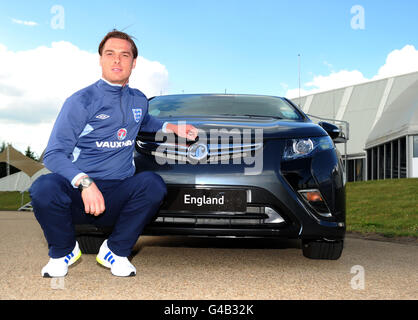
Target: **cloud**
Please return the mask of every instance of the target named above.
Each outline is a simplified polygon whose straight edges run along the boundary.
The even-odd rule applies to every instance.
[[[0,44],[0,142],[5,141],[12,143],[17,149],[24,151],[29,144],[36,153],[41,154],[47,143],[52,126],[59,111],[65,99],[77,91],[100,79],[101,73],[98,54],[82,50],[69,41],[54,42],[49,46],[41,46],[34,49],[16,52],[8,50],[6,46]],[[163,64],[153,61],[138,56],[137,65],[130,78],[130,87],[140,88],[148,97],[157,95],[168,87],[168,72]]]
[[[13,146],[15,148],[21,152],[24,153],[27,147],[30,146],[32,151],[34,151],[38,157],[41,155],[45,148],[51,131],[53,126],[53,122],[45,123],[47,122],[39,123],[28,124],[22,123],[17,123],[5,121],[2,118],[0,121],[0,143],[4,141],[4,142],[11,143]]]
[[[390,52],[387,57],[384,65],[380,67],[376,75],[371,78],[366,78],[361,71],[355,70],[347,70],[333,71],[328,75],[325,76],[321,75],[314,76],[312,80],[304,84],[300,91],[301,96],[311,95],[316,93],[363,83],[366,82],[418,71],[418,51],[413,45],[406,45],[404,48]],[[285,96],[289,98],[297,98],[299,95],[299,88],[287,90]],[[324,62],[327,66],[329,64]]]
[[[400,50],[395,50],[390,53],[387,57],[385,64],[379,69],[378,74],[371,80],[375,80],[390,77],[413,72],[418,71],[418,50],[412,45],[407,45]]]
[[[156,61],[150,61],[144,58],[139,56],[137,59],[137,63],[132,75],[130,79],[130,87],[138,88],[148,96],[146,97],[150,97],[161,94],[159,92],[164,92],[168,87],[168,72],[165,66],[160,63]]]
[[[324,61],[323,64],[326,66],[331,70],[333,70],[334,66],[330,63],[328,61]]]
[[[32,27],[35,26],[39,25],[38,24],[37,22],[29,21],[25,21],[13,18],[11,19],[13,23],[19,24]]]

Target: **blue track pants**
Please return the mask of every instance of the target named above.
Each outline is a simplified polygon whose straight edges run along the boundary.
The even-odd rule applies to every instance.
[[[92,224],[98,226],[114,226],[113,230],[108,240],[108,247],[117,255],[126,257],[130,255],[132,249],[146,225],[156,214],[166,193],[166,185],[160,176],[152,172],[142,172],[123,180],[94,180],[103,195],[106,209],[102,214],[96,217],[85,213],[80,191],[72,187],[68,180],[58,174],[52,173],[40,177],[34,182],[29,191],[32,199],[32,204],[36,218],[41,226],[48,244],[50,257],[59,258],[69,254],[75,246],[75,224]]]

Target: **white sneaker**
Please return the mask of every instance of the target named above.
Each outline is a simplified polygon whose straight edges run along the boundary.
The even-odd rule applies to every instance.
[[[64,257],[58,258],[50,258],[49,262],[42,269],[41,273],[43,277],[64,277],[68,271],[68,267],[77,261],[80,257],[82,253],[79,248],[78,242],[76,240],[76,244],[74,248],[71,253]]]
[[[96,261],[100,264],[107,268],[110,268],[112,274],[116,276],[122,277],[135,276],[136,274],[136,269],[129,261],[127,257],[122,257],[115,254],[108,248],[106,239],[101,246],[98,254],[96,257]]]

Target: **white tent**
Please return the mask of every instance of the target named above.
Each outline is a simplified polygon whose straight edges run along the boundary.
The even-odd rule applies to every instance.
[[[8,145],[0,155],[0,162],[4,162],[20,170],[19,172],[9,175],[0,178],[0,191],[23,191],[27,190],[36,179],[41,175],[45,174],[49,172],[42,164],[27,157],[12,147],[13,146]]]
[[[22,171],[15,173],[8,176],[6,176],[0,179],[0,191],[23,191],[27,189],[31,184],[30,182],[30,178],[27,174]]]

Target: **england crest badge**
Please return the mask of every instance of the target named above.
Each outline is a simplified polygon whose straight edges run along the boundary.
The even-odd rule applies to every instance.
[[[142,109],[140,108],[134,108],[136,109],[132,109],[135,121],[137,122],[135,123],[139,123],[140,119],[141,121],[142,113]]]

